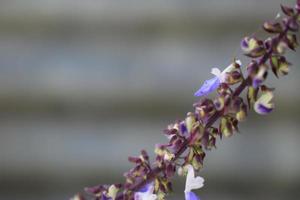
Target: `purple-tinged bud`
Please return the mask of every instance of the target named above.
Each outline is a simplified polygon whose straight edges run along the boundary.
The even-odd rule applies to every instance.
[[[261,95],[255,103],[254,105],[254,109],[258,114],[265,115],[269,113],[274,109],[274,105],[273,100],[274,96],[272,90],[263,86],[260,88],[262,89],[262,93]]]
[[[256,75],[252,77],[252,84],[254,88],[256,88],[260,86],[264,81],[267,77],[268,71],[268,66],[266,65],[261,65],[258,70],[256,74],[254,74]]]
[[[203,160],[201,156],[199,155],[195,155],[193,158],[191,165],[192,163],[192,165],[196,171],[201,170],[199,169],[203,168]]]
[[[245,52],[245,55],[250,57],[255,58],[262,56],[266,51],[262,41],[257,39],[253,37],[246,37],[242,40],[241,45],[242,50]]]
[[[252,60],[247,67],[247,71],[250,77],[254,77],[257,73],[259,67],[257,62],[254,60]]]
[[[211,135],[208,143],[207,148],[207,149],[211,150],[212,148],[216,148],[216,138],[212,136]]]
[[[133,157],[129,156],[128,159],[129,162],[133,163],[138,164],[142,163],[142,159],[138,157]]]
[[[115,199],[120,188],[120,185],[116,184],[111,185],[108,189],[108,191],[107,196],[111,198],[112,200],[116,200]]]
[[[214,100],[214,104],[217,111],[220,111],[224,109],[225,105],[225,97],[224,96],[220,96],[218,97]]]
[[[83,190],[86,190],[84,191],[90,194],[97,195],[95,194],[99,194],[106,190],[107,190],[105,186],[101,185],[96,185],[98,186],[88,187],[87,187]]]
[[[265,22],[263,25],[263,27],[267,32],[272,33],[281,33],[283,30],[283,28],[280,23],[276,22]]]
[[[247,97],[248,104],[249,110],[252,106],[256,101],[257,100],[258,88],[255,88],[251,86],[248,87],[247,96]]]
[[[187,130],[187,126],[186,126],[184,121],[182,121],[181,123],[180,121],[179,128],[180,126],[180,131],[182,136],[186,136]]]
[[[283,55],[286,51],[286,50],[288,47],[287,42],[283,41],[280,41],[277,46],[274,47],[274,53],[281,55]],[[284,40],[286,40],[285,38]]]
[[[231,112],[235,113],[239,111],[241,106],[243,103],[243,99],[240,97],[234,97],[232,101],[231,102]]]
[[[193,131],[194,127],[196,124],[196,119],[194,113],[189,112],[187,115],[186,119],[185,120],[186,127],[189,134],[190,132],[190,135]]]
[[[238,121],[242,121],[246,118],[247,114],[247,107],[242,98],[240,97],[235,97],[232,101],[230,108],[230,113],[235,114],[235,116]]]
[[[270,64],[272,68],[273,73],[277,76],[275,77],[286,75],[288,74],[289,70],[290,63],[286,61],[286,58],[282,56],[277,56],[275,55],[270,58]]]
[[[168,137],[174,135],[175,135],[179,132],[178,131],[176,128],[175,129],[173,124],[169,124],[171,125],[167,125],[169,126],[163,131],[166,136]]]
[[[240,108],[240,109],[236,114],[236,119],[239,121],[244,121],[247,116],[247,108],[246,104],[243,103]]]
[[[230,85],[233,85],[237,83],[242,81],[243,79],[242,73],[240,67],[241,67],[239,63],[235,62],[233,63],[232,63],[228,69],[227,69],[225,77],[225,82]]]
[[[224,83],[222,83],[217,90],[217,93],[221,96],[232,95],[233,91],[232,90],[229,86],[228,84]]]
[[[300,9],[300,0],[297,0],[297,3],[296,8],[298,11],[299,13]]]
[[[173,176],[175,174],[176,170],[176,166],[174,164],[168,163],[170,164],[167,164],[165,171],[166,176],[169,178]]]
[[[195,104],[194,104],[196,112],[196,113],[202,121],[202,122],[206,122],[207,119],[213,115],[216,111],[213,101],[210,99],[202,99],[199,103]]]
[[[273,49],[273,43],[274,39],[272,37],[268,37],[264,42],[264,45],[267,50],[272,49]]]
[[[289,30],[294,32],[298,31],[299,27],[298,23],[297,23],[296,19],[292,18],[285,18],[283,21],[283,22],[285,25],[286,26],[287,26]]]
[[[286,6],[282,5],[281,4],[281,8],[282,12],[288,16],[293,16],[295,13],[293,8],[291,7]]]
[[[208,144],[209,140],[209,132],[206,130],[205,130],[201,139],[202,144],[205,149],[207,149]]]
[[[159,196],[165,193],[173,191],[172,190],[172,185],[170,181],[167,178],[161,177],[155,179],[155,187],[154,192],[155,190],[158,195]]]
[[[141,153],[142,160],[145,162],[149,162],[149,156],[146,150],[142,150]]]
[[[289,48],[293,50],[294,52],[296,48],[298,45],[299,45],[297,41],[297,36],[294,34],[288,33],[284,39],[284,40]]]
[[[185,164],[191,164],[194,168],[194,169],[198,171],[199,170],[203,167],[203,161],[205,157],[205,153],[202,148],[202,147],[198,145],[197,147],[196,145],[192,147],[194,148],[190,148],[189,152],[185,159]]]
[[[238,126],[237,128],[238,123],[237,119],[234,118],[229,116],[224,116],[226,117],[222,117],[221,120],[219,127],[219,131],[226,137],[228,137],[232,136],[232,135],[234,131],[238,131]]]

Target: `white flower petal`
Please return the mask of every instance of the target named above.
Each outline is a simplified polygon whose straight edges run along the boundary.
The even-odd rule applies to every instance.
[[[157,199],[157,195],[152,193],[154,192],[154,186],[154,185],[155,184],[151,183],[149,184],[145,187],[146,191],[142,192],[136,192],[134,196],[134,200],[155,200]]]
[[[222,74],[221,73],[220,69],[216,68],[212,68],[211,73],[216,76],[218,77]]]
[[[188,172],[187,175],[185,188],[185,192],[189,192],[194,189],[198,189],[203,187],[204,183],[204,179],[203,178],[199,176],[195,177],[194,170],[194,169],[191,165],[187,165]]]
[[[235,62],[241,66],[242,64],[241,60],[236,60]]]

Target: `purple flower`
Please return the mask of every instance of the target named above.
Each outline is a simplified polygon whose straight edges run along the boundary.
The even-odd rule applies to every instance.
[[[234,63],[233,63],[226,68],[226,69],[221,72],[220,69],[216,68],[212,68],[211,73],[216,76],[215,77],[211,79],[205,81],[203,85],[200,88],[194,95],[200,97],[198,96],[203,96],[207,95],[212,92],[218,88],[220,84],[226,82],[226,77],[227,73],[234,69]],[[238,60],[234,62],[240,65],[241,65],[241,61],[239,60]]]
[[[140,191],[135,193],[134,196],[134,200],[155,200],[157,199],[157,195],[152,193],[154,192],[154,186],[153,181],[152,183],[148,184],[144,187],[140,189]]]
[[[193,95],[197,96],[204,96],[212,92],[218,88],[220,84],[220,81],[218,77],[214,77],[214,78],[207,80],[206,80],[199,90]]]

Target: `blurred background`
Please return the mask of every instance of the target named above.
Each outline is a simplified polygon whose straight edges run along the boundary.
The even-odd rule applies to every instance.
[[[117,1],[107,0],[0,0],[0,200],[49,200],[68,199],[85,187],[103,183],[123,182],[122,174],[132,166],[127,162],[127,155],[138,155],[139,151],[144,148],[152,154],[155,143],[160,143],[167,140],[160,134],[166,125],[174,121],[185,117],[185,113],[192,110],[192,103],[198,99],[192,96],[203,81],[211,77],[210,70],[213,66],[223,68],[230,64],[234,56],[240,57],[239,44],[241,38],[256,31],[265,20],[273,19],[278,12],[280,3],[293,4],[295,1],[272,0],[221,0],[152,1],[130,0]],[[253,114],[240,126],[241,133],[217,143],[218,148],[208,153],[202,175],[206,180],[206,186],[197,193],[205,200],[296,199],[300,194],[300,125],[299,120],[300,108],[297,104],[300,100],[300,53],[288,53],[288,58],[293,64],[289,76],[276,80],[272,74],[269,83],[276,88],[276,110],[267,117]],[[175,183],[175,193],[169,199],[183,199],[183,180],[179,179]],[[244,64],[250,60],[243,59]]]

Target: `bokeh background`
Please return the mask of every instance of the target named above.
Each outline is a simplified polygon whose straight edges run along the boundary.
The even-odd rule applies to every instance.
[[[234,56],[240,57],[239,42],[241,38],[257,30],[265,20],[273,19],[279,10],[279,3],[293,4],[294,1],[268,0],[188,0],[182,1],[172,0],[125,0],[121,1],[103,0],[0,0],[0,200],[50,200],[67,199],[87,186],[91,186],[101,183],[119,182],[123,180],[122,173],[130,168],[127,155],[137,155],[140,149],[144,148],[152,153],[155,143],[166,141],[161,134],[166,125],[178,119],[184,118],[186,112],[192,110],[192,103],[198,100],[192,95],[204,80],[211,77],[210,70],[213,66],[224,68],[231,62]],[[300,53],[288,53],[289,60],[294,63],[290,75],[279,80],[272,77],[268,83],[276,88],[276,110],[268,117],[253,114],[240,126],[241,133],[217,143],[219,148],[208,153],[205,163],[205,167],[201,174],[206,180],[206,186],[197,192],[203,200],[298,199],[300,192],[300,125],[299,121],[300,79]],[[169,199],[183,199],[183,180],[179,179],[175,183],[175,193]]]

